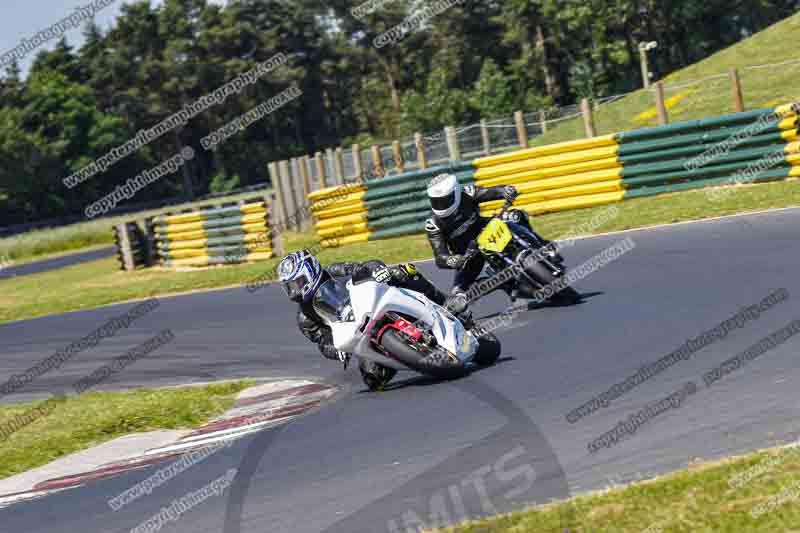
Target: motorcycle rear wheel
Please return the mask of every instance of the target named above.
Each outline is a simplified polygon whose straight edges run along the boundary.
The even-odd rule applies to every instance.
[[[389,329],[383,335],[380,342],[383,347],[396,359],[407,366],[421,373],[440,379],[453,379],[461,377],[466,373],[465,365],[442,348],[438,346],[432,348],[428,347],[417,349],[414,341],[397,330]]]

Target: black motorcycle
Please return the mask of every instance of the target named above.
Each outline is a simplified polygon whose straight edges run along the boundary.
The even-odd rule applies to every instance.
[[[567,273],[556,250],[544,245],[541,239],[533,233],[524,225],[507,220],[505,215],[513,203],[507,201],[501,210],[490,218],[476,240],[467,250],[464,265],[468,265],[477,254],[484,255],[489,276],[473,285],[476,289],[489,288],[484,293],[490,292],[498,288],[505,290],[513,301],[518,297],[528,298],[560,304],[574,304],[581,300],[580,294],[567,284],[563,277]]]

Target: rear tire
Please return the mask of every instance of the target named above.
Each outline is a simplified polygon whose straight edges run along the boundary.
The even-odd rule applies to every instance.
[[[389,353],[394,358],[409,367],[421,373],[440,379],[454,379],[463,376],[466,372],[464,365],[454,356],[439,346],[430,349],[426,347],[424,352],[417,350],[401,332],[393,329],[388,329],[381,338],[381,344]]]
[[[478,336],[479,347],[474,360],[475,363],[481,366],[488,366],[494,364],[501,354],[501,343],[493,333],[487,333],[479,337]]]

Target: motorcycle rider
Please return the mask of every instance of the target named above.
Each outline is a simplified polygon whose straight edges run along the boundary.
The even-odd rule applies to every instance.
[[[436,264],[440,268],[457,270],[452,291],[453,295],[465,294],[468,289],[478,278],[484,266],[484,258],[476,252],[477,246],[476,240],[489,220],[480,216],[479,204],[483,202],[504,199],[512,203],[519,193],[514,186],[509,185],[486,188],[473,185],[462,186],[455,175],[447,173],[436,176],[432,179],[427,189],[433,216],[426,220],[425,228]],[[510,209],[505,213],[504,220],[520,224],[528,228],[539,241],[538,245],[552,250],[549,254],[555,262],[562,263],[563,259],[549,240],[545,239],[533,230],[528,214],[518,209]],[[504,287],[513,300],[516,296]]]
[[[342,362],[346,369],[351,355],[338,350],[334,347],[331,329],[313,308],[313,297],[320,286],[329,279],[334,278],[350,277],[356,282],[368,279],[421,293],[435,303],[446,307],[470,327],[471,318],[465,297],[458,297],[449,299],[417,270],[415,266],[409,263],[396,266],[388,266],[380,260],[373,260],[362,263],[348,262],[333,263],[323,268],[317,258],[307,249],[287,255],[278,266],[279,280],[289,299],[298,304],[297,323],[304,336],[316,344],[324,357]],[[395,370],[360,359],[359,369],[365,382],[375,384],[378,389],[395,375]]]

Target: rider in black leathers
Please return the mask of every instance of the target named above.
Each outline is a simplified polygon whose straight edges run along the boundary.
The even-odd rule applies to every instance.
[[[453,174],[439,175],[432,180],[428,192],[434,215],[426,221],[425,228],[436,264],[440,268],[457,270],[454,281],[453,294],[463,294],[478,279],[485,262],[480,254],[468,253],[468,249],[475,246],[476,240],[489,219],[480,216],[479,203],[495,200],[513,201],[518,195],[516,188],[510,185],[485,188],[473,185],[461,186]],[[539,246],[547,246],[553,244],[533,230],[528,214],[521,210],[511,209],[506,212],[505,219],[526,226],[540,241]],[[554,259],[560,262],[564,260],[556,252]]]

